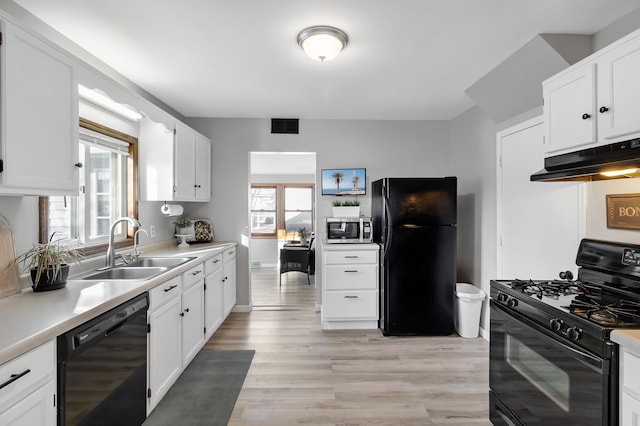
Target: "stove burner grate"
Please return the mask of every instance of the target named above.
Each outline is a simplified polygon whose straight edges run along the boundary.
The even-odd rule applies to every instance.
[[[544,281],[523,280],[515,279],[510,284],[511,288],[519,290],[524,293],[541,299],[545,296],[550,298],[557,299],[561,296],[581,294],[584,294],[585,290],[584,286],[577,282],[569,280],[563,281],[558,280]]]
[[[587,297],[585,301],[577,298],[572,300],[570,306],[566,307],[572,313],[604,326],[627,327],[640,325],[640,304],[632,301],[622,300],[620,302],[603,305],[592,299]]]

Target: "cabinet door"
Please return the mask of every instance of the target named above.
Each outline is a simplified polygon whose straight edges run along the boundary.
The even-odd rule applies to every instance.
[[[206,339],[210,338],[220,325],[223,319],[223,272],[221,268],[205,278],[205,292],[204,290],[205,300],[204,302],[205,306],[205,337]]]
[[[78,111],[78,88],[72,59],[38,38],[8,22],[4,22],[5,28],[1,61],[2,65],[2,156],[4,167],[1,192],[12,193],[50,195],[76,195],[78,191]]]
[[[211,197],[211,145],[208,139],[196,134],[195,137],[195,169],[196,173],[195,180],[195,198],[199,201],[208,201]]]
[[[224,287],[223,291],[224,305],[224,317],[228,316],[231,311],[236,303],[236,269],[235,258],[234,258],[224,263],[223,268],[224,277],[223,279]]]
[[[151,391],[148,413],[153,409],[170,388],[182,371],[181,336],[181,313],[180,298],[176,297],[161,307],[149,314],[150,329],[149,340],[149,387]]]
[[[636,426],[640,425],[640,402],[633,397],[627,393],[621,393],[621,426]]]
[[[545,82],[543,86],[545,133],[545,151],[548,153],[595,143],[597,137],[596,133],[595,88],[595,64],[588,64],[560,78]]]
[[[146,201],[171,201],[175,198],[174,187],[174,177],[172,172],[174,165],[174,136],[173,129],[169,129],[162,123],[156,123],[145,116],[140,122],[140,130],[138,148],[140,199]]]
[[[50,381],[33,392],[0,414],[0,424],[8,426],[55,426],[57,421],[55,405],[54,404],[54,396],[56,392],[55,381]]]
[[[180,123],[176,123],[175,130],[175,143],[174,188],[176,200],[191,201],[195,199],[195,139],[195,133],[185,126]]]
[[[602,57],[598,63],[598,130],[599,138],[603,144],[611,143],[637,137],[640,132],[640,81],[640,39],[635,39],[612,51]]]
[[[201,281],[182,293],[182,310],[181,314],[182,328],[182,364],[183,368],[187,366],[199,351],[204,343],[204,306],[203,302],[204,294],[204,281]]]

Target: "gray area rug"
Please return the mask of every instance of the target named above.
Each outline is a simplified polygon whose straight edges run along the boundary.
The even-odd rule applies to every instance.
[[[256,351],[250,350],[201,350],[147,419],[143,426],[176,425],[186,426],[191,425],[227,425],[254,355]]]

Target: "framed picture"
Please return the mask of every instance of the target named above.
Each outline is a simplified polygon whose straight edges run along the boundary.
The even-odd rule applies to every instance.
[[[322,195],[366,195],[366,168],[352,168],[350,169],[321,169],[321,179]]]

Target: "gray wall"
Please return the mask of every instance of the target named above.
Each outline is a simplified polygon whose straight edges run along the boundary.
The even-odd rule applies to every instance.
[[[249,151],[284,152],[316,152],[317,168],[363,167],[367,168],[367,183],[385,176],[443,176],[449,174],[449,124],[443,121],[357,121],[335,120],[300,120],[300,135],[270,135],[270,119],[235,119],[195,118],[186,120],[188,124],[212,139],[212,202],[201,206],[195,213],[211,218],[214,224],[216,239],[238,241],[238,286],[237,299],[239,305],[250,305],[249,272],[249,253],[248,202],[250,181],[249,174]],[[316,194],[316,209],[318,223],[331,214],[331,202],[334,198]],[[370,214],[370,196],[360,197],[362,214]]]

